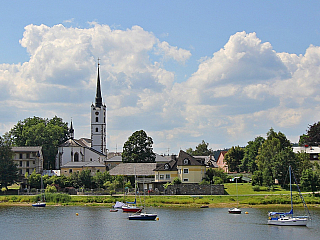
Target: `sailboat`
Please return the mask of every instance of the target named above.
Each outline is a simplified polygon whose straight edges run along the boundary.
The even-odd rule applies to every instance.
[[[231,214],[241,214],[241,209],[238,208],[239,204],[238,199],[238,192],[237,183],[237,179],[240,177],[235,177],[236,181],[236,185],[237,199],[237,207],[231,208],[232,209],[228,209],[228,212]]]
[[[41,193],[41,195],[40,199],[41,197],[40,201],[39,201],[36,203],[32,204],[33,207],[45,207],[46,205],[45,199],[45,195],[43,191],[44,191],[43,188],[43,183],[42,174],[41,177],[41,191],[40,189]]]
[[[136,203],[136,195],[137,191],[136,186],[136,175],[135,178],[135,198],[134,202],[126,202],[126,204],[121,207],[124,213],[125,212],[129,212],[133,213],[140,212],[142,211],[142,207],[137,206]]]
[[[268,224],[270,225],[291,226],[306,226],[309,219],[310,219],[310,215],[309,211],[301,194],[298,184],[296,183],[301,198],[305,208],[309,216],[293,216],[293,211],[292,190],[292,183],[291,185],[292,177],[292,173],[294,177],[294,175],[291,171],[291,166],[289,166],[290,184],[291,205],[291,209],[290,211],[286,213],[282,212],[269,212],[268,215]]]
[[[137,212],[133,214],[128,217],[129,220],[158,220],[157,214],[153,213],[148,213],[144,212],[146,211],[142,212],[142,208],[141,211]],[[144,205],[143,209],[145,210],[145,197],[144,180],[143,183],[144,199]]]

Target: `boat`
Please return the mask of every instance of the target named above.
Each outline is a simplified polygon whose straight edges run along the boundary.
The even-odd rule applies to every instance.
[[[129,216],[128,219],[131,220],[156,220],[157,216],[157,214],[147,213],[143,213],[144,212],[140,213],[135,213]]]
[[[236,181],[236,185],[237,199],[237,207],[232,208],[228,209],[228,212],[231,214],[241,214],[241,209],[238,208],[239,204],[238,197],[238,192],[237,183],[237,179],[240,177],[235,177]]]
[[[118,212],[118,209],[110,209],[110,212]]]
[[[290,185],[291,205],[291,209],[288,213],[282,212],[269,212],[268,215],[268,223],[269,225],[290,226],[306,226],[310,218],[310,214],[299,188],[299,187],[296,181],[295,181],[301,198],[304,205],[305,209],[308,214],[308,216],[294,216],[293,213],[292,189],[292,182],[291,184],[292,179],[292,175],[291,177],[292,173],[295,179],[294,173],[291,170],[291,166],[289,166]]]
[[[126,202],[126,204],[121,207],[123,211],[123,212],[127,212],[134,213],[140,212],[142,211],[142,207],[137,206],[136,201],[136,195],[137,191],[136,182],[136,175],[135,178],[135,198],[134,202]]]
[[[145,197],[144,180],[143,182],[144,199],[144,207],[139,211],[138,211],[135,213],[129,216],[128,217],[129,220],[159,220],[159,217],[158,219],[157,214],[153,213],[146,213],[145,210]],[[144,210],[144,212],[141,211]]]
[[[126,206],[126,204],[120,201],[116,201],[115,205],[113,205],[113,208],[117,209],[118,207],[120,209],[124,206]]]
[[[39,201],[36,203],[32,204],[33,207],[46,207],[45,196],[43,188],[43,184],[42,175],[41,176],[41,195],[40,199],[41,197],[40,201]]]

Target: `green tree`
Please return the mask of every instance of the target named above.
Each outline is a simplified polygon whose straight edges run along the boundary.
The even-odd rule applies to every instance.
[[[12,141],[15,146],[42,146],[43,155],[44,159],[44,169],[53,169],[55,165],[55,158],[59,144],[67,140],[68,136],[68,128],[67,123],[64,123],[62,119],[56,116],[51,119],[45,119],[38,117],[28,118],[18,122],[6,135],[7,141]]]
[[[98,172],[93,176],[93,180],[95,184],[98,188],[103,188],[105,182],[110,181],[112,181],[113,177],[109,174],[110,173],[106,171],[104,172]]]
[[[257,162],[258,170],[262,171],[263,183],[264,185],[271,186],[274,184],[275,179],[278,179],[280,184],[283,184],[288,170],[289,165],[291,165],[293,169],[296,169],[296,159],[295,155],[292,150],[291,144],[289,140],[288,141],[286,137],[282,132],[277,133],[271,128],[267,134],[267,138],[261,146],[258,153],[257,158]]]
[[[0,187],[8,189],[7,187],[11,185],[16,181],[18,180],[18,170],[16,165],[14,164],[13,159],[13,154],[11,150],[11,146],[1,137],[0,138]]]
[[[257,168],[256,158],[258,154],[259,149],[262,145],[265,140],[263,137],[259,136],[260,137],[256,137],[254,141],[249,141],[247,146],[245,147],[244,152],[244,156],[241,163],[240,167],[241,171],[250,172],[252,173],[257,170],[258,166]]]
[[[41,187],[41,174],[37,174],[34,170],[28,177],[27,179],[28,183],[28,185],[32,188],[40,189]]]
[[[123,162],[139,163],[154,162],[156,157],[152,147],[153,143],[153,141],[151,137],[147,136],[146,132],[142,130],[133,133],[124,144],[123,148],[122,159]]]
[[[223,169],[219,168],[208,168],[206,171],[206,178],[208,181],[216,183],[215,180],[216,182],[218,178],[222,180],[222,184],[223,182],[227,182],[228,174],[223,171]]]
[[[229,149],[224,158],[228,166],[229,171],[234,172],[239,172],[240,170],[239,168],[242,160],[244,156],[244,149],[238,146],[234,147],[234,146],[230,149]]]
[[[320,143],[320,120],[319,122],[312,124],[314,125],[309,125],[308,128],[307,133],[300,136],[299,144],[304,145],[318,146]]]
[[[92,178],[90,170],[84,170],[79,173],[79,179],[81,183],[81,187],[82,185],[83,187],[88,189],[89,187],[91,190],[92,186],[92,182],[93,178]]]
[[[301,187],[306,190],[308,191],[312,191],[313,193],[319,189],[320,187],[320,177],[318,172],[314,171],[310,168],[303,171],[301,178]]]
[[[186,152],[191,155],[194,156],[206,156],[213,155],[213,151],[212,149],[208,149],[209,143],[206,143],[203,139],[202,142],[196,146],[196,148],[193,152],[193,149],[191,148],[186,149]]]

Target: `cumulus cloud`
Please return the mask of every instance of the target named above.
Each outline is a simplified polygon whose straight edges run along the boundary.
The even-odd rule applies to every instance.
[[[272,127],[277,130],[290,130],[290,136],[303,134],[308,124],[318,121],[315,111],[320,100],[319,88],[320,74],[320,47],[311,45],[302,56],[291,53],[277,53],[269,42],[262,42],[255,33],[238,32],[231,36],[226,44],[218,51],[202,58],[196,71],[185,82],[177,81],[175,71],[164,68],[162,61],[168,60],[180,63],[183,69],[185,62],[192,58],[190,51],[160,40],[151,33],[138,26],[123,30],[113,29],[109,26],[93,22],[89,28],[71,28],[60,24],[50,27],[43,25],[27,25],[20,43],[30,55],[29,61],[19,64],[0,64],[0,111],[3,121],[0,125],[0,129],[3,133],[19,120],[32,116],[49,117],[56,115],[68,122],[72,116],[77,137],[90,137],[90,105],[94,100],[97,72],[97,58],[100,57],[100,70],[103,98],[108,107],[108,148],[120,151],[123,144],[134,131],[143,129],[154,138],[155,150],[162,154],[169,147],[173,152],[195,146],[190,145],[205,139],[212,146],[224,148],[233,145],[243,145],[258,135],[264,134]]]

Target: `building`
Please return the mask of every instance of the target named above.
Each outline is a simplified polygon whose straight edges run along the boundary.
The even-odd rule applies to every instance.
[[[222,169],[223,169],[223,170],[225,173],[229,173],[228,166],[224,160],[224,157],[227,152],[228,151],[221,151],[218,158],[217,162],[217,166]]]
[[[200,183],[204,179],[206,172],[206,166],[203,158],[196,158],[181,150],[180,151],[178,157],[172,155],[172,160],[160,166],[155,169],[155,182],[171,182],[174,178],[179,177],[182,183]]]
[[[308,145],[304,146],[294,147],[292,148],[294,153],[307,153],[309,156],[309,158],[312,163],[317,162],[319,163],[319,161],[320,147],[318,146],[307,146]]]
[[[105,172],[106,170],[105,165],[96,161],[94,162],[69,162],[61,167],[60,174],[65,176],[69,176],[73,173],[77,172],[79,173],[84,170],[88,170],[90,171],[92,175],[94,175],[98,172]]]
[[[13,153],[13,160],[16,165],[17,163],[18,173],[22,176],[24,176],[27,172],[27,174],[31,174],[34,170],[37,173],[42,173],[43,169],[43,162],[42,147],[40,146],[26,146],[22,147],[12,147],[11,149]]]
[[[91,105],[91,139],[84,138],[78,139],[74,139],[74,130],[72,122],[70,127],[69,134],[69,139],[63,143],[58,147],[58,151],[56,158],[55,164],[56,169],[61,169],[61,174],[63,175],[67,174],[68,175],[72,172],[76,171],[80,171],[83,169],[88,169],[92,170],[92,174],[96,172],[96,167],[100,171],[101,165],[104,165],[107,158],[107,147],[106,149],[107,143],[106,138],[107,132],[107,109],[106,105],[102,103],[102,98],[100,82],[100,64],[98,64],[97,82],[96,91],[95,103]],[[95,166],[91,168],[88,166]]]

